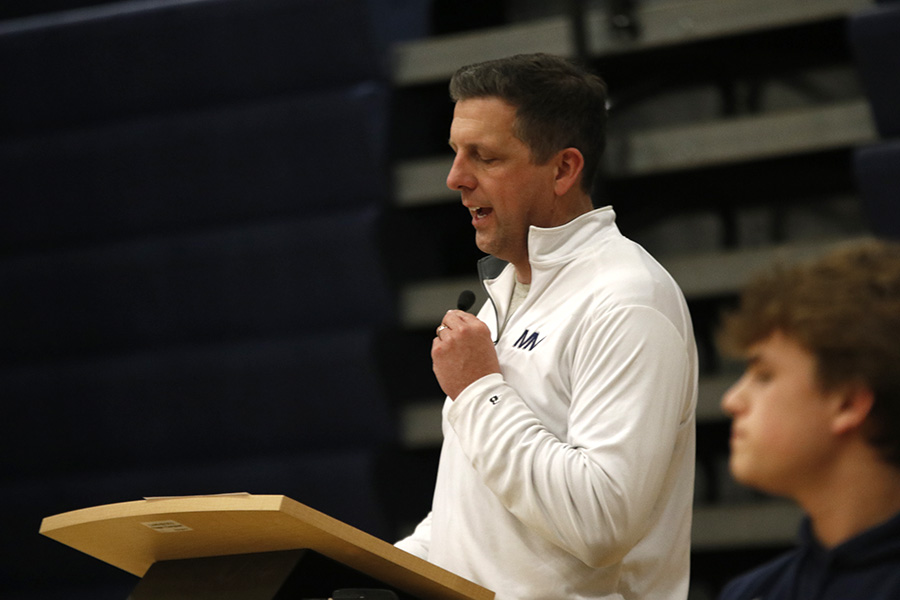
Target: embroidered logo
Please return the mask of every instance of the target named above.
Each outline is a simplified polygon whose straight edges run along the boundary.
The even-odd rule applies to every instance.
[[[495,405],[500,401],[500,397],[496,395],[493,396],[489,398],[489,402],[493,405]]]
[[[544,337],[539,339],[539,332],[536,331],[530,334],[526,328],[513,346],[517,348],[530,351],[535,349],[539,343],[543,341]]]

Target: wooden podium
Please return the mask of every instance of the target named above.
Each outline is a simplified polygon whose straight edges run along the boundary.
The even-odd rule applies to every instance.
[[[154,564],[177,564],[189,559],[259,555],[281,551],[307,549],[414,598],[446,600],[491,600],[493,592],[396,548],[388,543],[282,495],[227,494],[223,495],[150,499],[99,506],[51,516],[43,520],[40,533],[137,576],[144,577]]]

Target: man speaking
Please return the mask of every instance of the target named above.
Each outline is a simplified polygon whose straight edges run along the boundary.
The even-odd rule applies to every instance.
[[[461,68],[449,86],[455,107],[449,142],[456,155],[447,180],[469,212],[477,246],[489,255],[478,265],[489,299],[477,316],[458,310],[449,310],[438,327],[432,348],[433,370],[447,397],[443,412],[443,444],[432,510],[411,535],[396,545],[496,592],[498,599],[682,599],[687,596],[694,464],[697,361],[691,322],[683,295],[669,274],[642,248],[620,234],[611,206],[593,210],[591,192],[604,146],[607,96],[603,81],[566,60],[546,55],[523,55]]]

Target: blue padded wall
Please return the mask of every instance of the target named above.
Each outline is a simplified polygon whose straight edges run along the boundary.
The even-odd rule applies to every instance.
[[[849,21],[849,36],[859,74],[868,96],[879,133],[882,137],[900,136],[900,75],[900,3],[893,2],[874,6],[851,17]]]
[[[882,141],[854,151],[854,169],[862,202],[871,227],[877,235],[900,239],[900,109],[900,15],[900,2],[884,2],[853,15],[849,21],[849,36],[859,74],[867,94],[876,126]]]
[[[113,241],[11,256],[0,263],[0,276],[10,291],[4,301],[5,318],[0,326],[0,358],[12,362],[78,354],[288,336],[321,331],[340,331],[388,324],[392,299],[385,287],[376,246],[377,213],[371,208],[323,215],[238,224],[192,232]]]
[[[0,203],[0,249],[140,234],[295,215],[306,217],[380,204],[388,184],[383,147],[387,100],[383,86],[370,81],[337,90],[302,92],[246,103],[154,115],[140,115],[97,125],[87,125],[0,138],[0,164],[4,164],[4,189],[18,201]]]
[[[361,0],[258,0],[168,0],[132,1],[14,21],[0,28],[0,54],[20,59],[1,62],[0,77],[7,89],[28,90],[23,94],[0,94],[0,134],[106,120],[136,114],[180,110],[214,104],[248,102],[293,91],[337,88],[363,81],[383,79],[383,54],[376,48],[366,3]]]
[[[285,494],[381,537],[391,535],[375,478],[383,448],[395,439],[393,414],[383,391],[375,354],[379,334],[395,322],[394,296],[380,258],[381,217],[389,192],[386,133],[389,98],[383,47],[371,24],[371,1],[355,0],[159,0],[125,2],[0,22],[0,80],[10,93],[0,94],[0,283],[0,391],[6,415],[0,422],[0,508],[10,524],[0,543],[0,597],[28,600],[124,598],[135,579],[37,534],[43,516],[148,496],[240,492]]]
[[[892,142],[885,142],[857,149],[854,154],[854,168],[862,200],[872,231],[881,236],[900,240],[900,139]]]

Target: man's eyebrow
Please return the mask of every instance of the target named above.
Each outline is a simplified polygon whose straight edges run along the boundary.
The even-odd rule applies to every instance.
[[[479,143],[463,143],[461,146],[473,153],[477,154],[484,149],[483,145]],[[448,140],[448,145],[455,151],[459,150],[460,145],[456,144],[452,139]]]

